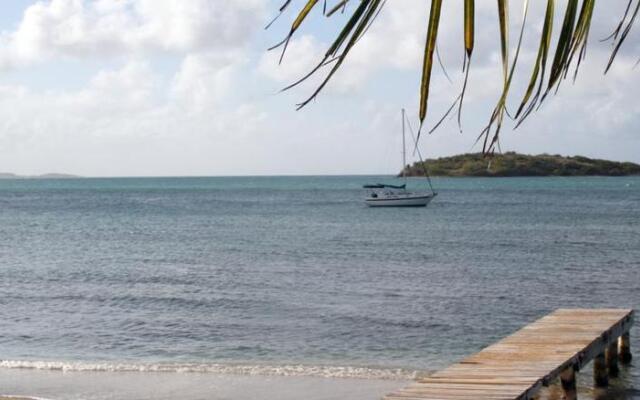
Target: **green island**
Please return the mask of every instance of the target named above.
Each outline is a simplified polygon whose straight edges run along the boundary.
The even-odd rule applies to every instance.
[[[429,174],[435,176],[466,177],[511,177],[552,176],[617,176],[640,175],[640,165],[629,162],[620,162],[588,158],[581,156],[566,157],[559,155],[542,154],[538,155],[529,155],[511,152],[489,156],[479,153],[472,153],[426,160],[424,165]],[[424,176],[425,169],[419,161],[412,165],[408,165],[404,171],[407,176]]]

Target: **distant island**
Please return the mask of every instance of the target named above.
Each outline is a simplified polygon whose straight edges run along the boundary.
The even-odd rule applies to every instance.
[[[538,155],[528,155],[511,152],[498,154],[488,157],[478,153],[472,153],[426,160],[425,165],[429,174],[435,176],[466,177],[514,177],[553,176],[617,176],[640,175],[640,165],[629,162],[619,162],[589,158],[580,156],[568,157],[544,154]],[[407,176],[424,176],[424,169],[419,161],[412,165],[408,165],[404,171]]]
[[[30,176],[26,175],[21,175],[10,173],[6,173],[0,172],[0,179],[69,179],[80,178],[79,176],[68,174],[54,173],[50,173],[39,175],[34,175]]]

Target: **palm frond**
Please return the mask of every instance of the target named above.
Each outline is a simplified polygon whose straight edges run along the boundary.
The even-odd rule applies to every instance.
[[[432,0],[428,27],[424,53],[422,75],[420,89],[420,100],[419,115],[420,125],[421,129],[427,114],[428,108],[428,103],[431,75],[433,64],[433,56],[436,45],[442,5],[442,0]],[[419,139],[421,134],[421,130],[420,128],[417,135],[417,142]]]
[[[566,9],[559,38],[556,46],[556,50],[552,64],[547,88],[540,101],[541,104],[555,85],[560,83],[567,60],[569,56],[575,23],[578,7],[578,0],[568,0]]]
[[[566,76],[569,68],[578,49],[580,49],[580,54],[577,59],[574,77],[577,76],[581,61],[584,59],[593,12],[595,4],[595,0],[584,0],[572,39],[570,47],[570,53],[564,69],[565,71],[564,75]]]
[[[616,57],[618,52],[630,31],[634,23],[640,9],[640,0],[637,1],[636,7],[633,14],[631,18],[622,32],[618,38],[606,68],[604,73],[607,73],[612,65]]]
[[[461,133],[462,131],[462,126],[461,119],[463,102],[467,86],[471,64],[471,60],[474,48],[475,36],[475,0],[465,0],[464,7],[464,38],[465,52],[463,64],[463,71],[465,75],[461,93],[459,97],[459,103],[457,117],[458,126]]]
[[[308,0],[304,7],[300,11],[293,23],[288,34],[285,39],[269,49],[272,50],[283,45],[284,45],[279,61],[281,63],[284,57],[288,44],[296,31],[298,30],[310,12],[317,4],[319,0]],[[282,10],[288,6],[289,2],[286,2],[281,9]]]
[[[385,2],[384,0],[362,0],[358,8],[341,34],[325,55],[324,63],[330,56],[335,56],[340,49],[344,46],[341,53],[336,56],[336,62],[327,75],[311,96],[296,106],[301,109],[314,99],[322,90],[338,70],[353,47],[370,25],[370,22],[374,20],[381,8]]]
[[[619,23],[611,34],[607,37],[601,40],[602,41],[606,41],[611,39],[615,40],[617,39],[620,32],[621,32],[622,28],[630,10],[633,0],[629,0],[626,7],[624,14]]]
[[[508,78],[509,70],[508,64],[509,58],[508,54],[509,44],[509,23],[508,25],[509,17],[508,0],[497,0],[498,6],[498,11],[500,34],[500,39],[501,55],[503,71],[503,76],[505,84]]]
[[[545,76],[547,62],[550,46],[553,28],[553,21],[555,9],[555,0],[547,0],[547,5],[544,19],[544,23],[541,35],[539,47],[533,71],[524,97],[515,115],[516,120],[522,115],[522,117],[517,123],[516,127],[520,125],[533,110],[540,96]],[[537,83],[538,88],[533,98],[531,98]]]
[[[512,60],[509,55],[509,17],[508,0],[497,0],[497,10],[500,33],[500,47],[503,83],[501,92],[487,124],[478,137],[478,141],[483,139],[483,151],[490,154],[499,143],[499,135],[506,115],[514,119],[516,128],[542,105],[550,92],[559,90],[560,84],[569,74],[569,69],[575,64],[574,81],[578,74],[581,63],[585,58],[594,12],[596,0],[567,0],[553,55],[550,62],[556,7],[556,0],[547,0],[543,26],[540,36],[537,54],[526,89],[519,102],[517,110],[513,115],[508,112],[507,103],[523,40],[529,5],[529,0],[523,0],[523,16],[518,41]],[[283,89],[287,90],[306,80],[326,67],[330,69],[312,94],[297,106],[299,110],[319,95],[341,67],[354,47],[375,21],[387,0],[360,0],[342,28],[317,65],[305,76]],[[440,57],[437,41],[443,4],[443,0],[431,0],[423,58],[420,84],[419,119],[421,129],[429,115],[429,101],[435,52],[443,71],[448,75]],[[475,38],[475,0],[464,0],[464,45],[465,51],[463,65],[464,80],[461,92],[453,103],[458,105],[458,124],[462,132],[461,123],[462,107],[469,79]],[[605,40],[613,40],[613,49],[605,70],[608,72],[635,22],[640,11],[640,0],[628,0],[622,17],[613,31]],[[284,46],[280,58],[281,62],[292,38],[317,4],[319,0],[305,0],[304,5],[297,14],[286,37],[270,49]],[[339,11],[345,13],[351,0],[324,1],[322,13],[329,18]],[[279,9],[279,13],[269,26],[290,6],[292,0],[285,0]],[[432,130],[437,128],[454,108],[450,107]],[[417,139],[421,138],[419,129]]]
[[[337,11],[342,10],[342,12],[344,12],[346,8],[346,6],[349,1],[350,0],[341,0],[325,13],[326,16],[329,17],[336,13]]]
[[[265,30],[269,28],[284,12],[286,9],[290,4],[292,0],[286,0],[283,4],[279,9],[279,13],[266,25]]]
[[[529,7],[529,0],[524,0],[522,23],[515,54],[511,67],[509,67],[508,44],[508,24],[505,22],[508,21],[508,9],[506,4],[506,0],[498,0],[501,37],[501,43],[503,62],[504,83],[502,93],[495,107],[488,124],[477,139],[484,137],[483,148],[484,153],[491,152],[498,141],[504,118],[506,111],[506,102],[519,56],[522,45]],[[490,133],[495,124],[495,129],[493,135],[490,135]],[[491,142],[487,142],[490,136],[492,137]]]

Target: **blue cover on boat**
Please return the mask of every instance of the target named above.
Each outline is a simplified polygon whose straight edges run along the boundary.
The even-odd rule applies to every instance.
[[[395,189],[404,189],[406,188],[406,184],[400,185],[377,184],[367,184],[369,185],[364,185],[363,188],[372,189],[382,189],[386,188]]]

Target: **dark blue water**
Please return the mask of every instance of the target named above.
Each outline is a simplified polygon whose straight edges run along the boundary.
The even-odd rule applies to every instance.
[[[477,350],[558,307],[638,307],[640,303],[640,178],[436,179],[439,196],[425,209],[366,209],[360,185],[376,179],[360,177],[265,177],[257,178],[84,179],[72,180],[0,180],[0,360],[108,363],[259,365],[358,366],[434,370]]]

